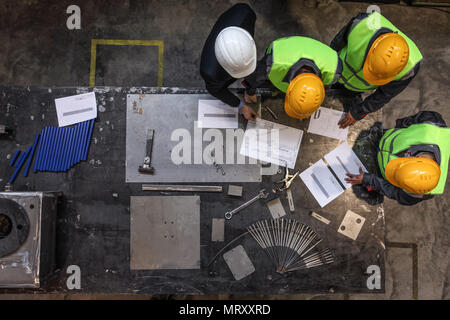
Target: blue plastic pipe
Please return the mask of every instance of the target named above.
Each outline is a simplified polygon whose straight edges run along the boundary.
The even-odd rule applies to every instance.
[[[43,155],[46,145],[48,142],[48,134],[49,132],[48,127],[44,127],[44,129],[42,130],[39,144],[36,156],[36,160],[35,165],[34,172],[41,171],[42,167],[42,163]]]
[[[21,153],[20,149],[19,151],[18,149],[14,154],[9,164],[11,166],[13,166],[15,162]]]
[[[78,162],[80,162],[82,159],[84,154],[84,150],[87,139],[89,122],[87,121],[85,121],[84,123],[83,121],[81,139],[77,155]]]
[[[20,161],[19,161],[16,169],[9,181],[8,183],[11,184],[13,183],[17,175],[20,171],[27,157],[31,151],[32,147],[31,145],[24,154],[24,157],[21,157]]]
[[[80,131],[81,127],[78,123],[75,127],[75,135],[73,147],[71,154],[71,166],[75,165],[76,161],[76,152],[77,148],[80,138]]]
[[[33,158],[34,153],[36,149],[36,147],[39,141],[40,136],[39,132],[36,136],[33,144],[32,147],[25,169],[24,173],[24,177],[26,177],[28,175],[29,171]]]
[[[68,131],[69,129],[68,145],[67,152],[64,163],[64,170],[67,171],[70,167],[70,161],[71,151],[73,147],[74,132],[74,128],[69,128]]]
[[[27,152],[22,152],[15,164],[14,167],[17,168],[19,164],[25,156],[25,153]]]
[[[94,123],[94,119],[91,119],[89,125],[89,132],[84,153],[82,160],[87,160],[87,157],[91,141],[93,131]]]

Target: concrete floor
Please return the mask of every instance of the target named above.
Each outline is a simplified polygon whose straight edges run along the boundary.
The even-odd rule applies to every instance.
[[[107,1],[82,0],[76,2],[81,8],[82,29],[70,31],[66,27],[66,9],[71,3],[64,1],[46,1],[30,0],[17,2],[9,0],[0,2],[0,43],[0,79],[2,85],[77,86],[89,85],[91,38],[103,39],[164,40],[164,54],[163,86],[204,87],[198,69],[201,49],[211,27],[219,15],[237,1],[218,1],[212,6],[209,1],[142,1],[124,0],[112,5]],[[329,295],[253,296],[248,298],[288,299],[450,299],[450,252],[450,202],[450,180],[448,179],[445,194],[411,208],[401,206],[386,198],[384,205],[386,220],[386,295]],[[391,128],[396,118],[413,114],[420,110],[433,110],[441,113],[450,125],[450,96],[448,71],[450,67],[449,14],[432,8],[416,8],[403,5],[380,5],[382,13],[417,43],[425,58],[419,74],[405,91],[383,108],[383,127]],[[275,1],[247,1],[257,13],[255,38],[260,56],[269,43],[280,36],[305,35],[329,43],[340,28],[359,12],[365,11],[368,5],[363,3],[339,3],[333,0]],[[157,86],[155,48],[131,50],[111,46],[102,48],[97,59],[96,85]],[[133,298],[136,296],[74,295],[4,295],[0,299],[41,298],[76,299]],[[219,295],[202,297],[180,296],[175,298],[211,298],[224,299],[236,297]],[[152,296],[145,295],[138,298],[148,299]]]

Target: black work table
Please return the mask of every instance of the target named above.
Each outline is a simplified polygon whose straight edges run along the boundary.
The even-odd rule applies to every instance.
[[[81,269],[81,292],[112,293],[143,293],[164,294],[185,293],[200,294],[223,293],[341,293],[384,292],[385,257],[384,244],[384,214],[382,205],[372,206],[357,197],[351,188],[322,209],[301,180],[297,178],[291,187],[295,204],[295,213],[289,212],[285,194],[280,196],[288,218],[295,218],[312,227],[323,239],[323,244],[334,252],[335,260],[333,264],[294,272],[286,276],[279,275],[263,251],[248,234],[235,243],[244,246],[256,269],[253,274],[236,282],[221,255],[209,269],[207,264],[227,243],[246,231],[247,226],[259,220],[271,218],[267,205],[260,201],[225,223],[225,242],[211,242],[211,218],[223,218],[223,213],[238,206],[255,195],[264,187],[271,190],[272,182],[280,180],[282,175],[264,176],[261,183],[235,183],[244,187],[244,197],[231,199],[226,193],[228,184],[223,184],[223,193],[181,193],[187,195],[198,194],[201,198],[200,238],[201,250],[201,270],[180,270],[130,271],[130,196],[145,195],[160,195],[160,192],[141,191],[141,184],[125,183],[126,94],[131,93],[164,93],[168,94],[205,93],[203,89],[135,88],[95,87],[97,100],[105,101],[104,112],[99,112],[95,124],[88,159],[65,173],[32,173],[26,178],[20,175],[13,184],[14,191],[59,191],[63,193],[57,219],[56,267],[54,272],[38,291],[51,292],[67,292],[67,266],[78,265]],[[4,188],[13,171],[6,156],[31,144],[35,136],[45,126],[57,126],[54,99],[95,90],[87,88],[0,87],[0,122],[15,130],[13,135],[0,137],[0,189]],[[285,116],[283,109],[283,96],[263,99],[280,118],[276,121],[263,109],[262,118],[302,129],[304,133],[296,167],[302,171],[340,144],[337,140],[307,133],[308,120],[299,121]],[[351,146],[357,140],[354,149],[369,171],[375,169],[375,160],[367,150],[370,136],[360,133],[369,128],[378,118],[372,114],[351,128],[348,140]],[[365,217],[366,221],[356,242],[340,234],[337,230],[348,208]],[[381,290],[368,290],[366,283],[368,276],[365,271],[372,264],[381,268],[382,286]],[[332,221],[329,227],[308,214],[313,210]],[[323,106],[339,108],[338,100],[329,96]],[[17,291],[10,289],[3,292]]]

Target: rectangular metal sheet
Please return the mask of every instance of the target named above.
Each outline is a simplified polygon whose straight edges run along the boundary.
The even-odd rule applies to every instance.
[[[233,275],[236,280],[240,280],[253,273],[255,270],[254,266],[242,245],[238,245],[238,246],[223,254],[223,257]]]
[[[130,268],[134,270],[177,269],[200,269],[200,196],[132,196],[130,206],[131,217]]]
[[[198,116],[198,99],[215,99],[211,96],[204,94],[127,94],[126,161],[126,182],[144,183],[149,182],[261,182],[261,170],[260,165],[246,158],[244,164],[236,164],[240,146],[234,136],[229,135],[227,140],[226,130],[234,133],[234,129],[202,129],[195,126]],[[213,162],[203,156],[207,146],[211,144],[219,131],[223,139],[222,148],[223,162],[227,162],[226,155],[227,143],[230,150],[234,145],[234,161],[230,164],[220,164],[220,159],[215,159],[223,168],[225,175],[211,164],[205,163],[206,161]],[[138,167],[143,163],[146,145],[146,133],[149,128],[155,130],[153,146],[153,152],[151,161],[155,171],[154,175],[146,175],[138,172]],[[190,149],[186,147],[186,154],[190,152],[191,164],[177,164],[172,161],[172,150],[179,154],[174,147],[186,142]],[[241,117],[237,130],[243,130],[244,123]],[[194,143],[194,138],[200,136],[199,143]],[[201,137],[210,141],[202,141]],[[201,155],[196,157],[195,154]]]
[[[350,210],[347,210],[347,212],[337,231],[342,234],[354,240],[356,240],[361,230],[366,219]]]
[[[212,219],[212,236],[211,241],[218,242],[223,242],[224,240],[224,235],[225,219],[214,219],[216,218]]]
[[[281,203],[280,198],[277,198],[267,203],[267,205],[271,214],[273,219],[281,218],[282,217],[286,215],[286,213]]]

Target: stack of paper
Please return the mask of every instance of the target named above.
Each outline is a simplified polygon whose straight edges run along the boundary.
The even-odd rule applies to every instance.
[[[320,160],[300,174],[300,177],[316,199],[322,208],[323,207],[340,195],[347,189],[352,186],[343,179],[347,178],[347,173],[359,174],[359,168],[362,168],[365,173],[367,170],[353,151],[345,141],[335,149],[324,156],[324,157],[331,169],[329,169],[324,161]],[[333,174],[331,170],[333,171],[340,181],[338,181]]]
[[[247,128],[245,132],[242,145],[239,154],[266,162],[272,163],[294,169],[303,134],[303,131],[298,129],[261,119],[257,117],[256,121],[248,121]]]
[[[300,177],[316,199],[321,207],[323,207],[343,193],[344,191],[337,180],[333,175],[326,165],[323,160],[320,160],[304,171],[299,175]]]
[[[350,147],[346,142],[344,142],[331,152],[324,156],[324,158],[327,162],[340,181],[345,187],[347,189],[351,187],[351,184],[348,183],[343,179],[348,178],[346,174],[349,173],[355,174],[359,174],[359,168],[362,168],[364,172],[368,172],[365,167]]]

